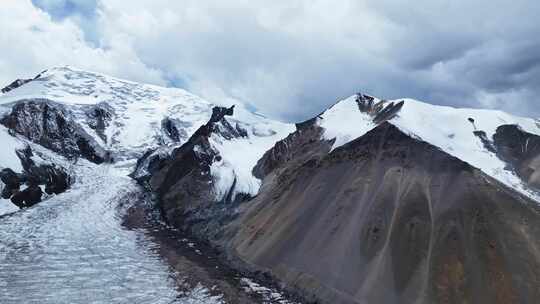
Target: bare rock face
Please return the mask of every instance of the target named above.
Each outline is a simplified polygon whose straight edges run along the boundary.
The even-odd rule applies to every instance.
[[[70,113],[60,105],[46,100],[37,99],[22,101],[13,106],[12,112],[0,120],[0,123],[7,127],[13,132],[23,135],[30,140],[54,151],[60,154],[71,158],[76,157],[83,157],[95,163],[101,163],[107,159],[107,152],[70,117]]]
[[[227,238],[222,240],[232,256],[238,257],[252,269],[266,269],[275,277],[301,290],[306,299],[326,303],[529,303],[540,297],[540,257],[536,249],[540,244],[539,206],[465,163],[424,142],[411,138],[389,123],[383,123],[362,137],[331,152],[308,161],[288,160],[266,175],[259,195],[246,204],[241,216],[228,226]],[[300,154],[291,158],[304,159]]]
[[[496,133],[493,137],[494,141],[499,157],[509,163],[516,173],[522,179],[530,186],[540,190],[540,136],[523,131],[516,125],[503,125],[497,128]]]
[[[215,205],[212,193],[210,167],[215,158],[219,157],[218,151],[213,150],[206,137],[201,137],[193,138],[172,153],[170,157],[165,160],[160,161],[158,168],[155,168],[147,184],[157,195],[159,199],[159,206],[167,220],[178,227],[189,229],[193,228],[192,224],[198,221],[211,218],[210,209]]]
[[[11,198],[11,202],[20,208],[27,208],[37,204],[37,203],[41,202],[42,198],[43,192],[39,186],[34,184],[31,184],[25,189],[21,191],[17,191]]]
[[[219,133],[223,138],[236,137],[241,137],[242,133],[228,122],[225,117],[233,114],[233,108],[214,107],[212,116],[208,123],[200,127],[189,139],[186,143],[175,149],[169,154],[159,153],[159,151],[149,151],[138,161],[137,166],[132,176],[157,196],[160,208],[167,220],[178,227],[190,230],[195,234],[207,238],[217,234],[222,228],[222,221],[232,216],[234,212],[230,207],[233,202],[226,198],[221,202],[217,202],[213,190],[210,168],[213,162],[221,158],[218,151],[213,148],[209,141],[210,136],[214,133]],[[236,199],[241,200],[242,196]]]
[[[37,75],[33,78],[25,79],[17,79],[11,83],[0,90],[1,93],[6,93],[19,87],[25,84],[41,77],[41,76],[45,71]]]
[[[4,185],[1,195],[3,199],[9,199],[14,193],[18,191],[20,187],[22,182],[24,181],[21,175],[16,173],[12,170],[8,168],[5,168],[0,171],[0,180]]]
[[[179,142],[181,138],[181,131],[179,131],[183,129],[178,129],[176,125],[173,120],[167,117],[168,118],[163,119],[161,124],[162,129],[167,136],[173,141],[175,142]]]
[[[162,149],[150,149],[145,152],[137,161],[134,171],[129,176],[133,178],[139,182],[139,184],[143,185],[148,187],[148,182],[152,175],[165,165],[165,161],[166,162],[170,156],[169,154],[168,147]]]
[[[3,93],[6,93],[27,83],[31,81],[33,79],[17,79],[5,87],[0,90],[2,94]]]
[[[87,109],[86,114],[88,118],[88,126],[96,131],[96,133],[102,140],[106,142],[107,138],[105,134],[105,129],[109,126],[114,115],[113,109],[108,105],[103,103],[103,104],[94,105]]]
[[[272,149],[268,150],[257,163],[253,170],[253,174],[258,178],[262,179],[276,169],[283,167],[289,162],[293,162],[298,163],[305,162],[311,159],[317,159],[327,154],[331,149],[333,142],[329,141],[321,141],[323,130],[317,123],[317,119],[312,119],[296,125],[297,130],[284,139],[277,142]]]
[[[21,161],[24,170],[22,174],[25,180],[32,185],[44,185],[44,189],[47,194],[59,194],[67,190],[72,183],[72,179],[65,168],[52,163],[44,164],[36,164],[32,158],[34,155],[30,147],[26,147],[25,149],[17,151],[17,155]]]
[[[47,164],[36,164],[32,158],[34,156],[30,147],[26,147],[25,149],[16,151],[23,167],[23,173],[16,173],[12,170],[8,168],[3,169],[0,173],[0,179],[4,185],[2,192],[2,198],[12,200],[10,201],[20,208],[30,207],[42,201],[43,191],[41,187],[43,187],[46,194],[59,194],[67,190],[71,184],[71,178],[65,169],[57,165],[51,163]]]
[[[491,140],[489,140],[485,131],[480,130],[477,130],[473,131],[473,134],[480,139],[483,145],[486,149],[487,150],[491,152],[496,153],[497,151],[496,147],[494,145]]]
[[[373,117],[373,121],[376,125],[384,122],[390,120],[395,117],[404,105],[404,100],[397,103],[381,100],[376,102],[374,98],[368,95],[358,93],[356,98],[356,102],[360,111],[368,114]]]

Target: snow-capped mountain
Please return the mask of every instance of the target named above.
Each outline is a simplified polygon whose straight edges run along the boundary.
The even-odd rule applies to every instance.
[[[81,156],[97,163],[108,161],[133,163],[146,152],[156,150],[162,155],[168,153],[188,140],[195,131],[209,120],[215,105],[184,90],[140,84],[70,67],[61,67],[44,71],[32,80],[20,82],[20,87],[12,87],[7,93],[0,95],[0,113],[5,116],[1,132],[3,141],[7,146],[0,166],[20,172],[22,168],[15,152],[21,148],[27,140],[44,146],[68,157]],[[211,172],[216,184],[215,194],[224,197],[235,182],[235,191],[255,195],[261,182],[253,176],[250,171],[262,154],[272,146],[274,142],[284,137],[294,129],[292,125],[270,120],[246,110],[239,102],[234,109],[234,114],[229,119],[230,124],[243,133],[240,137],[224,141],[218,136],[212,136],[212,145],[221,153],[220,161],[215,163]],[[9,126],[19,137],[8,136],[4,126]],[[57,120],[61,118],[64,122],[60,127]]]
[[[214,104],[184,90],[141,84],[67,67],[49,69],[32,78],[13,82],[0,95],[1,188],[3,209],[16,210],[10,201],[23,208],[49,208],[59,202],[87,200],[86,215],[103,213],[102,197],[119,201],[107,187],[93,190],[101,181],[126,188],[131,196],[150,194],[156,207],[168,223],[214,246],[234,268],[253,273],[264,272],[307,300],[325,303],[504,303],[529,302],[539,297],[540,257],[537,250],[540,244],[540,121],[497,111],[436,106],[410,99],[383,100],[360,93],[343,99],[310,120],[295,125],[279,122],[248,111],[243,104]]]
[[[197,128],[209,120],[213,104],[184,90],[176,88],[167,88],[131,82],[96,73],[79,70],[71,67],[59,67],[42,72],[39,77],[14,90],[0,96],[0,104],[4,106],[4,112],[13,103],[21,100],[46,99],[69,107],[74,119],[104,148],[112,151],[122,159],[139,156],[148,149],[165,143],[185,141]],[[266,134],[274,127],[276,133],[289,127],[285,124],[281,124],[253,114],[245,109],[242,105],[238,103],[233,121],[243,122],[255,133]],[[104,126],[100,128],[92,119],[104,114]],[[174,134],[169,132],[179,132]]]
[[[315,118],[297,125],[297,130],[265,154],[254,170],[264,180],[259,194],[246,205],[240,216],[225,229],[225,243],[230,252],[251,267],[266,269],[286,283],[297,287],[307,299],[327,303],[496,303],[534,302],[539,296],[540,259],[536,249],[540,244],[539,200],[540,140],[538,125],[535,120],[516,117],[497,111],[458,109],[430,105],[413,100],[383,101],[360,93],[339,102]]]
[[[283,303],[290,303],[274,289],[261,286],[247,278],[236,278],[238,286],[228,287],[223,277],[209,278],[205,275],[185,278],[187,271],[172,279],[164,257],[156,256],[157,245],[146,235],[165,228],[160,226],[146,229],[125,230],[128,210],[146,207],[146,194],[129,175],[147,174],[145,166],[135,164],[146,157],[154,159],[156,155],[167,157],[211,119],[213,111],[224,109],[181,89],[167,88],[136,83],[69,67],[47,69],[34,78],[12,82],[0,95],[0,142],[3,148],[0,154],[0,240],[0,302],[80,303],[88,301],[126,303],[223,303],[238,300],[242,303],[263,302],[262,298],[279,299]],[[231,111],[227,111],[228,121],[219,124],[219,128],[228,128],[212,136],[210,147],[216,159],[209,174],[212,197],[235,196],[237,192],[248,196],[256,193],[261,182],[248,171],[274,142],[284,137],[294,129],[293,125],[277,122],[248,111],[238,102]],[[198,263],[190,273],[198,275]],[[232,131],[239,136],[229,137],[227,131]],[[165,234],[175,234],[175,230],[169,229]],[[245,287],[244,281],[255,287]],[[203,254],[195,247],[196,255]]]
[[[411,99],[389,100],[381,100],[370,96],[359,94],[350,97],[339,102],[320,116],[320,125],[324,130],[324,138],[331,140],[335,139],[333,149],[353,140],[365,134],[381,122],[381,118],[376,116],[376,108],[378,103],[381,111],[392,105],[396,105],[395,112],[391,113],[392,117],[385,117],[389,122],[411,136],[434,145],[443,151],[466,162],[508,186],[540,202],[540,196],[518,177],[518,174],[511,169],[512,165],[506,162],[497,152],[494,138],[500,126],[509,125],[516,126],[524,132],[540,136],[540,121],[528,118],[514,116],[501,111],[476,109],[457,108],[432,105]],[[524,150],[529,149],[528,144],[524,142]]]

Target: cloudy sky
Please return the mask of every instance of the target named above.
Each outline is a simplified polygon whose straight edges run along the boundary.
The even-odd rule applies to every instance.
[[[532,0],[447,1],[431,0],[404,1],[378,0],[281,0],[265,1],[243,0],[3,0],[0,10],[0,84],[6,84],[18,77],[31,76],[48,67],[66,65],[97,71],[128,79],[161,85],[182,87],[212,100],[232,97],[251,104],[269,116],[289,121],[295,121],[310,117],[338,99],[360,91],[384,98],[410,97],[436,104],[502,109],[520,115],[540,117],[540,1]]]

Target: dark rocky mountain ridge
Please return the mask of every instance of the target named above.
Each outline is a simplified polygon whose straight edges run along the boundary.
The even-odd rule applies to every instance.
[[[100,163],[106,160],[107,152],[78,124],[70,117],[70,113],[60,104],[47,100],[34,100],[23,100],[15,104],[12,108],[11,113],[0,119],[0,123],[7,127],[8,129],[25,137],[32,141],[67,157],[83,157],[95,163]]]

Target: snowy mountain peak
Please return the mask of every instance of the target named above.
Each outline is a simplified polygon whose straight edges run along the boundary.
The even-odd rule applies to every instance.
[[[183,135],[183,140],[210,116],[211,103],[181,89],[164,88],[126,81],[96,73],[83,71],[68,67],[48,69],[37,78],[0,96],[0,106],[5,105],[4,109],[9,109],[11,104],[24,100],[44,99],[68,108],[74,120],[78,122],[85,131],[90,134],[106,149],[111,150],[123,158],[133,157],[143,152],[148,148],[160,144],[166,139],[160,130],[162,122],[165,118],[170,118],[179,124],[188,133]],[[93,126],[95,113],[108,113],[102,129],[98,131]]]
[[[109,102],[121,99],[128,102],[143,101],[159,101],[161,97],[196,99],[197,103],[209,103],[182,89],[176,88],[167,88],[133,82],[94,72],[86,71],[67,66],[65,67],[56,67],[46,70],[39,74],[32,80],[27,82],[15,90],[8,92],[2,96],[4,102],[11,99],[32,98],[37,96],[41,98],[48,97],[56,101],[72,104],[96,104],[102,102]]]
[[[23,100],[44,99],[69,107],[75,120],[105,148],[114,152],[124,159],[140,156],[146,149],[156,147],[164,143],[183,142],[200,126],[208,121],[214,104],[182,89],[161,87],[128,81],[93,72],[84,71],[71,67],[56,67],[45,71],[34,79],[0,96],[0,113],[8,111],[13,103]],[[250,112],[238,101],[234,118],[249,124],[257,125],[259,129],[274,125],[278,128],[284,125],[261,117]],[[103,122],[103,130],[95,130],[95,113],[106,114],[107,120]],[[179,130],[173,139],[163,132],[163,125]]]
[[[387,121],[411,136],[431,144],[479,169],[510,187],[516,189],[540,202],[540,197],[536,191],[529,188],[510,167],[508,163],[500,157],[493,145],[494,138],[500,126],[507,125],[517,125],[523,131],[530,134],[540,135],[540,123],[534,119],[514,116],[504,112],[496,110],[472,109],[433,105],[412,99],[384,100],[361,94],[356,94],[339,102],[320,115],[319,125],[324,129],[324,138],[328,140],[334,140],[333,150],[365,134],[383,121]]]
[[[334,148],[342,145],[364,134],[375,126],[381,123],[392,119],[397,116],[404,104],[404,101],[390,101],[381,99],[360,93],[359,93],[336,103],[321,115],[322,120],[321,125],[325,130],[325,137],[328,139],[335,139]]]
[[[56,67],[43,72],[34,78],[17,82],[4,94],[0,95],[0,123],[22,138],[11,138],[6,129],[0,130],[10,146],[4,159],[11,161],[0,163],[0,167],[12,168],[19,173],[21,169],[16,156],[16,150],[24,146],[24,141],[29,140],[70,158],[77,155],[97,163],[122,161],[132,166],[142,154],[153,153],[164,157],[188,141],[195,131],[212,119],[213,110],[218,109],[215,104],[179,88],[168,88],[138,83],[70,67]],[[257,193],[260,182],[251,172],[257,161],[274,143],[294,130],[293,125],[272,120],[248,111],[242,102],[233,104],[234,109],[223,123],[244,135],[234,139],[214,133],[210,139],[213,148],[219,156],[212,166],[212,172],[216,196],[229,192],[234,183],[236,192],[252,195]]]

